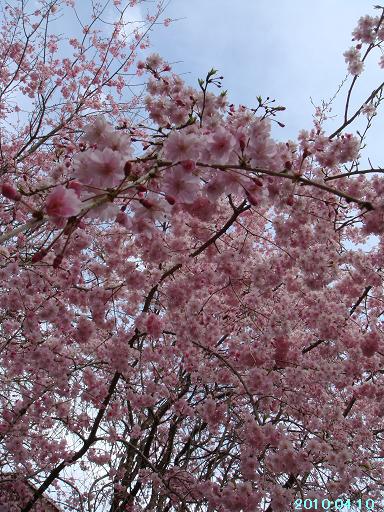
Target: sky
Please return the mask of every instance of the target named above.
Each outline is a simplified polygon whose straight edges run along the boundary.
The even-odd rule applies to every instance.
[[[191,85],[197,85],[197,78],[205,76],[208,70],[214,67],[224,76],[223,88],[228,90],[230,102],[253,107],[257,105],[256,96],[269,97],[288,109],[278,117],[287,127],[281,128],[274,122],[273,135],[280,140],[295,139],[300,129],[311,128],[314,109],[311,100],[317,105],[333,96],[348,72],[342,53],[352,45],[351,34],[360,16],[367,14],[375,16],[380,12],[373,8],[374,3],[367,0],[323,0],[319,2],[304,0],[283,0],[272,2],[268,0],[171,0],[165,14],[176,21],[166,28],[156,27],[151,37],[152,48],[173,65],[173,70],[178,73]],[[377,66],[381,54],[378,48],[357,83],[352,105],[360,106],[374,88],[384,80],[384,71]],[[381,151],[383,120],[379,114],[375,119],[375,125],[368,136],[369,152],[374,165],[384,164],[384,158]],[[339,115],[329,125],[329,133],[339,126],[348,85],[351,80],[350,76],[334,103],[333,115]]]
[[[381,11],[374,9],[374,0],[323,0],[316,2],[304,0],[190,0],[164,0],[168,5],[163,16],[175,20],[166,28],[162,23],[156,24],[151,33],[152,48],[142,54],[157,52],[172,65],[173,71],[181,75],[188,84],[197,87],[197,78],[204,78],[212,66],[224,76],[223,89],[227,90],[230,103],[257,107],[257,97],[276,99],[275,105],[287,107],[277,119],[285,124],[284,128],[272,123],[272,135],[280,141],[296,140],[300,130],[312,128],[313,103],[317,106],[333,97],[340,85],[347,75],[347,67],[342,53],[353,45],[351,34],[360,16],[367,14],[375,16]],[[360,107],[372,90],[384,80],[384,72],[377,64],[381,55],[380,49],[376,49],[367,64],[366,69],[357,82],[351,102],[352,107]],[[374,166],[384,166],[384,157],[381,150],[381,143],[384,113],[375,118],[367,137],[367,147],[363,152],[362,165],[368,165],[368,156]],[[327,133],[331,133],[340,125],[347,91],[351,80],[350,75],[333,103],[332,119],[327,126]],[[139,4],[127,10],[126,21],[143,20],[148,7],[152,12],[158,0],[143,0]],[[92,9],[92,0],[77,0],[76,5],[79,14],[85,23]],[[65,32],[72,35],[78,27],[68,18],[59,18],[56,25],[60,31],[67,24]],[[110,5],[105,14],[105,18],[112,21],[116,12],[111,0]],[[365,118],[350,130],[363,129]],[[31,5],[38,5],[40,0],[30,0]],[[121,6],[128,4],[128,0],[122,0]]]

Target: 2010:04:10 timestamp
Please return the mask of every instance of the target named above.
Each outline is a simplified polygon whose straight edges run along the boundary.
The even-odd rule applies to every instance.
[[[334,501],[327,499],[320,500],[316,498],[317,499],[307,499],[301,500],[303,499],[296,499],[294,502],[294,510],[317,510],[321,511],[332,510],[337,510],[341,511],[346,510],[366,510],[371,511],[375,510],[375,504],[374,500],[369,498],[365,500],[359,499],[355,501],[351,501],[350,499],[345,499],[339,498]]]

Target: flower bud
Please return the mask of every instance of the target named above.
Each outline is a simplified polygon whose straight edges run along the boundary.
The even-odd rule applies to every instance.
[[[254,206],[257,206],[258,203],[256,198],[253,194],[246,190],[246,196],[249,203]]]
[[[31,263],[36,263],[40,261],[46,256],[47,252],[47,251],[43,249],[34,254],[31,261],[33,262]]]
[[[53,262],[53,268],[57,269],[60,265],[61,264],[63,259],[63,255],[60,254],[56,256]]]
[[[21,199],[21,194],[11,185],[6,183],[1,185],[1,192],[3,196],[11,200],[18,201]]]
[[[175,197],[171,195],[166,194],[165,197],[166,201],[171,205],[174,205],[176,201]]]
[[[191,172],[195,169],[196,166],[194,161],[192,160],[185,160],[181,162],[181,164],[184,169],[185,170]]]
[[[153,203],[150,201],[144,198],[140,199],[139,201],[144,207],[149,209],[153,207]]]
[[[115,220],[116,222],[117,223],[123,226],[126,226],[127,224],[128,219],[126,214],[122,211],[120,211],[117,215]]]
[[[132,163],[128,161],[127,161],[124,166],[124,173],[126,177],[130,176],[132,169]]]
[[[294,202],[294,200],[293,196],[289,196],[286,200],[286,204],[290,206],[293,206]]]
[[[80,197],[82,188],[83,188],[81,183],[77,181],[73,180],[68,184],[67,188],[70,189],[74,190],[74,191],[79,199]]]

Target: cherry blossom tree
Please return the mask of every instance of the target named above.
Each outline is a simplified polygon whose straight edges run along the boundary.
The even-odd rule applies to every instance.
[[[45,510],[48,495],[62,511],[156,511],[281,512],[304,509],[361,509],[367,498],[379,504],[384,491],[383,312],[384,181],[381,168],[361,168],[361,152],[366,130],[354,134],[354,121],[365,118],[368,129],[382,100],[383,81],[354,112],[350,101],[367,59],[379,55],[384,36],[384,9],[362,17],[353,33],[353,47],[344,54],[351,76],[342,124],[332,133],[326,133],[327,104],[316,110],[313,128],[301,131],[296,141],[278,142],[271,137],[271,125],[283,108],[259,97],[257,107],[228,105],[227,92],[221,92],[222,79],[214,68],[193,88],[185,83],[157,53],[133,63],[145,32],[136,33],[127,56],[122,15],[107,43],[91,24],[83,27],[84,40],[72,39],[73,56],[57,57],[60,41],[48,29],[51,18],[75,6],[69,1],[41,2],[41,9],[28,15],[23,1],[17,8],[5,4],[1,51],[1,225],[0,282],[1,348],[0,495],[8,510]],[[126,102],[127,71],[146,78],[146,95]],[[16,92],[31,99],[31,111],[14,124],[20,102],[13,99]],[[146,20],[151,27],[163,15],[163,4]],[[124,104],[104,92],[108,85],[123,95]],[[103,20],[102,8],[94,5],[94,22]],[[373,234],[378,242],[368,250],[362,248]],[[140,122],[128,116],[138,106]],[[122,2],[114,1],[119,13],[124,13]]]

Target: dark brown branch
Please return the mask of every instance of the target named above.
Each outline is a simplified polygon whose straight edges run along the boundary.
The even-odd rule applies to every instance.
[[[384,169],[378,168],[371,168],[373,169],[358,170],[332,176],[325,177],[323,181],[329,181],[341,178],[348,177],[355,175],[360,175],[376,173],[384,173]]]
[[[356,401],[356,398],[354,397],[352,397],[343,413],[343,417],[346,418],[351,410],[353,406]]]
[[[270,176],[279,177],[284,179],[288,179],[295,183],[300,183],[320,189],[344,199],[348,202],[352,202],[358,204],[361,208],[365,208],[368,210],[373,210],[374,208],[370,202],[362,200],[320,182],[308,179],[298,173],[282,171],[282,172],[273,171],[263,168],[255,168],[242,164],[233,165],[229,164],[208,164],[201,162],[196,162],[196,166],[222,170],[235,170],[235,169],[253,172],[254,173],[264,174]],[[158,167],[164,167],[172,164],[172,162],[166,161],[158,161],[157,163]]]
[[[234,208],[234,212],[230,218],[219,231],[218,231],[209,239],[196,250],[188,255],[193,258],[203,252],[206,248],[212,244],[222,235],[228,230],[235,221],[240,214],[247,210],[251,208],[251,206],[247,204],[245,200],[238,206]],[[153,286],[146,297],[143,309],[144,312],[147,312],[154,295],[158,289],[159,284],[161,284],[167,277],[171,275],[176,271],[182,268],[182,264],[176,264],[164,273],[157,284]]]
[[[190,257],[194,257],[198,255],[205,250],[208,246],[212,244],[222,235],[228,230],[235,221],[240,214],[247,210],[251,208],[251,206],[246,204],[245,199],[239,206],[235,208],[234,212],[230,218],[219,231],[218,231],[197,250],[190,254]]]
[[[355,114],[345,121],[344,122],[338,129],[329,136],[329,140],[333,138],[340,133],[357,118],[360,113],[361,109],[361,106],[355,113]],[[368,103],[382,90],[384,86],[384,81],[379,87],[372,91],[372,92],[368,97],[363,103],[363,105]]]
[[[302,350],[302,354],[304,354],[310,351],[315,348],[319,345],[326,341],[322,339],[319,339],[310,345],[306,347]]]
[[[373,286],[367,286],[362,294],[357,301],[351,308],[349,314],[351,317],[361,303],[367,296],[372,287]],[[306,347],[302,350],[302,354],[305,354],[326,341],[327,340],[318,340],[313,343],[307,347]]]
[[[357,301],[352,307],[349,312],[350,316],[352,315],[360,304],[367,296],[372,287],[373,286],[367,286],[362,294]]]
[[[73,457],[68,461],[62,461],[50,474],[36,491],[33,496],[22,509],[21,512],[29,512],[33,507],[36,502],[40,499],[43,494],[58,476],[65,467],[74,463],[83,456],[97,439],[96,435],[101,421],[103,418],[106,409],[112,397],[120,378],[120,373],[116,372],[113,377],[108,389],[108,393],[104,399],[95,420],[91,431],[88,437],[84,443],[81,449],[77,451]]]

